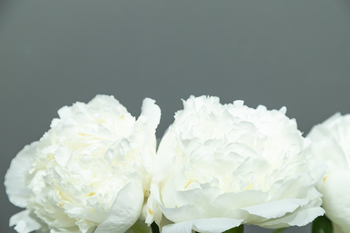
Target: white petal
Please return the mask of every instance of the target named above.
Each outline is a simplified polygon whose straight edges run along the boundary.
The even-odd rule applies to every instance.
[[[333,223],[333,233],[346,233],[341,227]]]
[[[159,189],[157,184],[153,183],[151,183],[150,187],[150,191],[151,195],[155,201],[159,203],[160,204],[162,204],[161,200],[160,195]]]
[[[175,192],[175,199],[178,206],[181,206],[189,204],[193,204],[197,206],[201,206],[202,209],[206,210],[207,205],[210,209],[209,204],[219,195],[220,191],[220,189],[216,187],[206,187],[204,188],[197,188],[183,191],[179,191]]]
[[[188,221],[186,222],[182,222],[174,224],[167,225],[162,228],[161,232],[164,233],[191,233],[192,231],[192,229],[193,221]]]
[[[325,211],[320,207],[313,207],[315,208],[304,209],[306,210],[297,211],[290,216],[294,216],[293,217],[293,220],[288,221],[288,224],[291,226],[297,226],[299,227],[307,225],[309,223],[315,219],[316,217],[324,215]],[[288,218],[289,216],[288,217],[285,218]]]
[[[157,202],[165,217],[174,222],[180,222],[184,221],[197,219],[206,218],[208,217],[204,212],[203,210],[193,205],[185,205],[178,208],[170,208],[164,207],[160,199],[158,186],[156,184],[152,184],[151,187],[151,195],[153,198],[153,200]]]
[[[155,129],[156,129],[160,121],[161,111],[158,105],[155,104],[155,100],[149,98],[145,98],[143,101],[141,113],[141,116],[145,116],[148,120],[150,123],[152,128]]]
[[[158,226],[160,230],[161,233],[163,228],[164,227],[168,225],[174,224],[174,222],[173,222],[168,219],[163,215],[162,214],[162,219],[160,223],[157,223]]]
[[[316,141],[312,143],[312,145],[310,148],[311,152],[314,156],[315,158],[320,160],[327,164],[327,165],[331,170],[335,168],[347,166],[348,165],[346,157],[346,155],[343,150],[343,149],[335,139],[330,139],[328,140]],[[314,131],[316,136],[318,132],[318,131],[323,128],[318,127],[320,128],[314,128],[313,133]],[[311,140],[313,140],[312,136],[311,138],[310,136]]]
[[[163,227],[162,230],[163,233],[188,233],[192,232],[192,229],[203,233],[218,233],[223,232],[232,228],[239,226],[242,222],[243,220],[232,219],[228,218],[209,218],[207,219],[200,219],[191,221],[181,222],[175,224],[171,224]]]
[[[243,221],[244,220],[240,219],[220,218],[210,218],[208,219],[203,219],[195,220],[193,223],[193,229],[197,231],[205,233],[206,232],[210,233],[215,232],[219,232],[217,233],[223,232],[232,228],[239,226]]]
[[[325,211],[320,207],[314,207],[310,208],[307,208],[299,210],[296,211],[291,214],[289,214],[284,217],[273,220],[270,220],[264,223],[260,224],[255,224],[262,227],[271,228],[280,228],[292,226],[300,226],[298,227],[304,226],[313,221],[316,217],[324,215]]]
[[[158,183],[160,182],[172,172],[176,159],[177,155],[172,149],[166,145],[170,145],[166,142],[169,141],[169,137],[163,137],[159,145],[158,151],[157,152],[157,156],[154,163],[154,172],[153,181],[154,183]]]
[[[16,231],[20,233],[27,233],[40,229],[41,225],[37,220],[36,222],[36,217],[34,216],[30,216],[32,215],[29,210],[25,210],[13,215],[10,219],[10,226],[12,226],[16,225],[15,228]]]
[[[161,203],[158,186],[156,184],[152,183],[151,182],[150,195],[147,202],[147,207],[151,210],[151,214],[147,209],[146,222],[146,223],[151,224],[154,220],[159,227],[162,222],[163,214],[159,206],[161,205]]]
[[[153,198],[152,196],[149,196],[147,203],[145,207],[146,211],[145,212],[145,222],[146,224],[151,225],[153,222],[154,220],[159,226],[162,221],[162,212],[157,203]]]
[[[330,131],[330,130],[328,129],[333,128],[334,123],[341,119],[342,117],[340,113],[338,112],[326,120],[322,123],[314,126],[313,127],[310,132],[307,136],[308,137],[312,139],[312,141],[319,141],[329,137]]]
[[[284,216],[286,213],[295,211],[297,208],[305,205],[310,201],[307,199],[285,199],[283,200],[275,201],[249,207],[243,208],[242,209],[247,211],[251,214],[260,216],[266,218],[276,218]]]
[[[174,222],[180,222],[188,220],[200,219],[208,217],[206,213],[201,209],[196,206],[192,205],[185,205],[187,206],[182,206],[178,208],[167,208],[163,206],[160,206],[161,209],[164,215],[170,220]]]
[[[63,166],[67,166],[66,165],[68,162],[70,158],[70,152],[68,148],[63,146],[60,146],[55,152],[55,159],[59,165]]]
[[[339,170],[334,170],[328,174],[323,181],[323,185],[319,185],[321,193],[323,193],[323,206],[326,211],[326,215],[335,223],[345,229],[350,229],[350,224],[349,220],[350,216],[350,195],[349,197],[350,189],[350,169],[337,169]]]
[[[300,207],[292,213],[288,213],[284,216],[280,218],[274,219],[269,219],[265,221],[260,221],[253,224],[255,224],[263,227],[270,228],[282,228],[292,226],[303,226],[311,222],[317,217],[323,215],[324,215],[325,211],[320,207],[322,203],[322,202],[321,198],[316,198],[308,203],[307,205]]]
[[[25,185],[25,178],[27,174],[31,167],[31,158],[35,155],[38,142],[35,142],[30,145],[25,146],[17,155],[12,161],[10,167],[7,172],[5,176],[5,181],[4,183],[6,188],[6,192],[10,200],[14,205],[25,208],[27,203],[28,196],[32,193]]]
[[[119,192],[114,202],[107,219],[98,226],[95,233],[123,233],[126,231],[136,222],[140,215],[144,197],[143,191],[141,185],[134,182],[130,182],[122,188]]]
[[[230,211],[237,209],[251,206],[258,205],[265,202],[268,196],[268,193],[264,192],[266,193],[256,190],[248,190],[246,191],[234,193],[225,193],[220,195],[215,199],[211,205],[212,207],[211,212],[212,210],[213,215],[219,215],[224,216]]]

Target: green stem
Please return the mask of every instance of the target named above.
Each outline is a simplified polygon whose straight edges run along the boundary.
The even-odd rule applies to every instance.
[[[282,232],[288,228],[281,228],[276,230],[272,233],[278,233]]]

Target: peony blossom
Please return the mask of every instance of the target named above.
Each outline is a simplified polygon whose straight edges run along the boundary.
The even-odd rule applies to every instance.
[[[339,112],[322,123],[313,127],[308,136],[311,139],[312,143],[310,150],[315,159],[318,159],[324,162],[329,166],[326,174],[317,186],[318,190],[323,194],[323,205],[322,205],[326,212],[326,216],[332,221],[335,229],[334,233],[350,233],[350,160],[350,114],[342,116]]]
[[[322,163],[311,160],[309,155],[303,152],[309,144],[309,140],[302,137],[302,133],[297,129],[296,120],[287,118],[285,106],[279,110],[268,110],[263,106],[259,106],[255,109],[245,106],[242,101],[236,101],[232,104],[223,105],[219,103],[219,98],[202,96],[196,98],[192,96],[188,100],[183,102],[185,108],[175,114],[175,121],[168,129],[160,143],[154,169],[154,175],[151,187],[151,201],[148,218],[154,218],[159,226],[166,225],[162,229],[162,233],[189,233],[193,230],[200,232],[222,232],[243,224],[252,224],[267,228],[276,228],[305,225],[318,216],[323,215],[324,211],[321,207],[321,194],[316,190],[315,185],[323,176],[325,167]],[[162,222],[169,220],[173,223],[167,225]]]
[[[146,226],[141,220],[145,217],[140,214],[150,192],[150,184],[156,147],[155,131],[160,119],[160,110],[153,100],[146,98],[143,102],[141,115],[137,120],[112,96],[98,95],[87,104],[78,102],[70,107],[65,106],[58,111],[59,118],[52,121],[50,130],[38,141],[24,147],[12,161],[5,178],[6,191],[11,202],[15,205],[26,209],[10,218],[10,225],[16,225],[15,229],[21,233],[27,233],[32,231],[56,233],[117,233],[132,232],[136,229]]]

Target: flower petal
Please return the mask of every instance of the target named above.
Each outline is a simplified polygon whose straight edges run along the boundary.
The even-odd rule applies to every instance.
[[[178,208],[169,208],[162,206],[160,206],[161,209],[164,215],[170,220],[174,222],[180,222],[188,220],[200,219],[208,217],[206,213],[198,207],[193,205],[186,205]]]
[[[350,169],[337,169],[339,170],[334,170],[328,174],[323,181],[319,186],[320,192],[323,193],[323,207],[325,208],[327,217],[329,217],[334,223],[339,225],[344,229],[350,229],[349,217],[350,215],[350,200],[349,196],[350,188]]]
[[[295,211],[298,207],[306,205],[309,201],[308,199],[286,199],[282,200],[276,201],[248,207],[242,209],[247,211],[251,214],[260,216],[266,218],[276,218],[284,216],[286,213]]]
[[[174,224],[170,224],[163,227],[161,231],[163,233],[191,233],[192,231],[193,221],[185,221],[187,222],[182,222]]]
[[[167,225],[162,228],[162,232],[165,233],[188,233],[192,232],[192,230],[198,231],[204,233],[218,233],[223,232],[232,228],[239,226],[243,221],[243,220],[232,219],[228,218],[210,218],[206,219],[200,219],[191,221],[181,222],[174,224]]]
[[[36,151],[36,145],[39,143],[35,142],[30,145],[25,146],[17,155],[12,161],[10,167],[7,172],[5,176],[5,181],[4,183],[6,188],[6,192],[8,196],[10,201],[15,205],[19,207],[26,208],[28,196],[33,192],[25,186],[25,179],[26,175],[31,167],[31,160],[34,155]]]
[[[16,225],[15,228],[16,231],[20,233],[28,233],[41,228],[41,224],[37,221],[36,221],[35,217],[33,217],[29,210],[25,210],[13,215],[10,219],[10,226],[12,226]]]
[[[205,210],[205,206],[209,207],[210,203],[219,195],[220,191],[220,189],[216,187],[204,187],[202,188],[197,188],[183,191],[179,191],[175,192],[175,199],[178,206],[181,206],[189,204],[193,204],[198,206],[202,206],[200,207]]]
[[[323,129],[314,127],[313,130],[308,137],[310,137],[313,142],[311,148],[310,146],[310,151],[315,157],[315,158],[320,160],[327,164],[327,165],[330,170],[335,169],[339,167],[344,167],[348,166],[348,164],[346,156],[343,149],[335,139],[324,140],[320,141],[314,141],[317,140],[313,138],[313,135],[318,133],[321,134],[320,131]]]
[[[345,231],[339,226],[333,223],[333,233],[345,233]]]
[[[246,191],[234,193],[224,193],[218,196],[211,204],[211,211],[212,211],[214,215],[221,215],[225,216],[228,212],[233,210],[251,206],[258,205],[265,202],[269,194],[265,192],[265,193],[258,190],[248,190]]]
[[[107,219],[98,226],[95,233],[123,233],[129,229],[136,222],[139,217],[141,210],[144,198],[142,187],[138,184],[134,182],[128,182],[119,192],[114,202]]]
[[[158,105],[155,104],[155,100],[149,98],[145,98],[143,101],[142,105],[141,116],[145,116],[149,121],[153,129],[157,128],[158,125],[160,121],[161,111]]]
[[[195,220],[193,223],[193,230],[205,233],[219,232],[223,232],[232,228],[239,226],[243,221],[243,219],[239,219],[221,218],[212,218],[208,219],[203,219]]]
[[[269,220],[264,223],[260,223],[259,226],[269,228],[280,228],[292,226],[298,226],[300,227],[306,225],[311,222],[317,217],[322,215],[326,212],[320,207],[310,207],[315,205],[316,204],[308,206],[308,208],[305,207],[298,210],[281,218],[280,218],[273,220]]]
[[[204,212],[203,210],[199,208],[194,205],[185,205],[178,208],[170,208],[164,207],[160,199],[159,190],[157,185],[155,184],[151,184],[151,198],[158,203],[159,206],[165,217],[171,221],[176,222],[180,222],[188,220],[206,218],[208,217]],[[157,209],[152,210],[157,212]],[[157,214],[159,213],[154,213]]]

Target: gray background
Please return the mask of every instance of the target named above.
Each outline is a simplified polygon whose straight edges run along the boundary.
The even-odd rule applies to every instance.
[[[1,183],[11,160],[23,146],[38,139],[48,130],[51,119],[57,116],[56,110],[77,101],[87,102],[99,93],[112,94],[134,115],[139,116],[142,99],[146,97],[154,98],[162,109],[162,117],[157,136],[161,137],[166,128],[173,120],[174,112],[182,108],[181,99],[186,99],[191,95],[217,95],[224,104],[242,98],[248,106],[255,107],[261,103],[272,109],[288,106],[288,117],[296,118],[301,131],[308,133],[313,125],[321,122],[336,112],[350,113],[350,3],[344,0],[238,1],[175,0],[171,1],[99,1],[83,0],[67,1],[27,0],[1,2],[0,7],[0,128],[1,167],[0,176]],[[9,217],[20,210],[10,204],[1,184],[0,189],[0,233],[15,232],[7,226]],[[310,232],[310,226],[299,229],[290,229],[285,232]],[[245,232],[272,232],[249,226]]]

